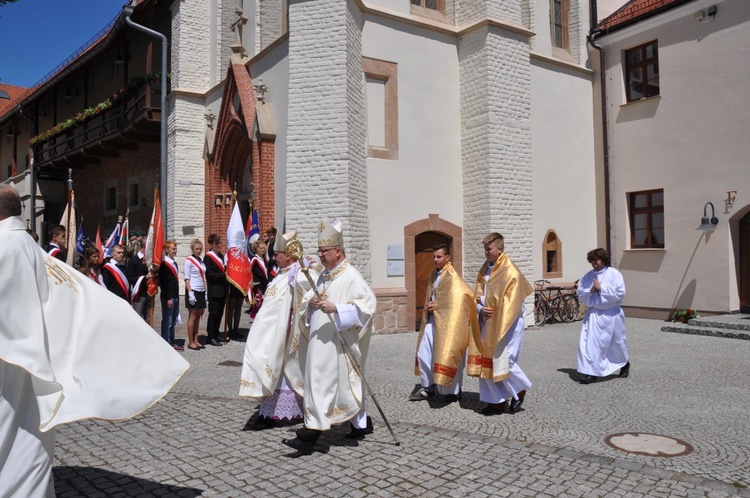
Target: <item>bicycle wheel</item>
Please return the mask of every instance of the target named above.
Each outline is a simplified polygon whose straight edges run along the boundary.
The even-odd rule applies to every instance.
[[[547,308],[543,300],[538,300],[535,302],[534,313],[535,325],[539,326],[545,323],[547,319]]]
[[[555,321],[562,322],[564,321],[563,316],[563,302],[562,295],[557,295],[550,301],[550,315]]]
[[[575,294],[571,294],[563,296],[561,306],[560,315],[563,320],[568,323],[572,322],[576,320],[579,314],[580,308],[578,298]]]

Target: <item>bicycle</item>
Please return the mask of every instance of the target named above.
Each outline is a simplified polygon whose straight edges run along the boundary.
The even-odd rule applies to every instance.
[[[575,320],[579,312],[579,304],[577,294],[563,294],[564,287],[555,286],[549,286],[545,288],[545,284],[551,284],[546,280],[538,280],[534,282],[535,292],[535,305],[534,309],[535,325],[540,325],[552,319],[557,321],[569,323]]]

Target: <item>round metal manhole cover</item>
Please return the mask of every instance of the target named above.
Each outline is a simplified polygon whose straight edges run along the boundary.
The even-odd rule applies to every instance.
[[[678,439],[661,435],[645,433],[618,433],[606,437],[605,442],[610,446],[616,449],[630,453],[648,456],[665,457],[674,457],[688,454],[693,451],[693,447],[688,443]]]

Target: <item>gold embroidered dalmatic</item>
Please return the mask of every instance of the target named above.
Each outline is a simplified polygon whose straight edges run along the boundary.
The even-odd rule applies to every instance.
[[[485,262],[479,272],[474,293],[476,302],[484,295],[486,306],[494,309],[494,315],[485,322],[484,339],[470,343],[467,365],[467,375],[489,379],[498,382],[507,378],[509,374],[506,334],[519,316],[525,298],[534,291],[525,277],[507,255],[503,253],[494,264],[487,283],[485,296],[485,279],[489,262]]]
[[[444,386],[452,385],[470,340],[481,342],[481,337],[473,294],[470,288],[457,273],[449,261],[441,272],[438,288],[433,288],[437,270],[433,270],[428,287],[420,332],[417,343],[417,357],[428,317],[427,306],[434,291],[436,305],[432,315],[434,322],[433,379],[436,384]],[[415,356],[415,375],[420,376],[418,358]]]

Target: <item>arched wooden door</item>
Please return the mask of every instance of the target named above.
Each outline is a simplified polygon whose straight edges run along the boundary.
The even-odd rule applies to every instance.
[[[741,313],[750,313],[750,213],[742,218],[739,223],[740,252],[739,257],[739,266],[740,304],[740,309]]]
[[[434,267],[432,249],[435,245],[443,243],[451,245],[452,238],[437,232],[429,231],[420,234],[415,237],[415,276],[416,284],[415,288],[416,300],[416,310],[417,328],[421,327],[421,318],[422,318],[429,278]]]

